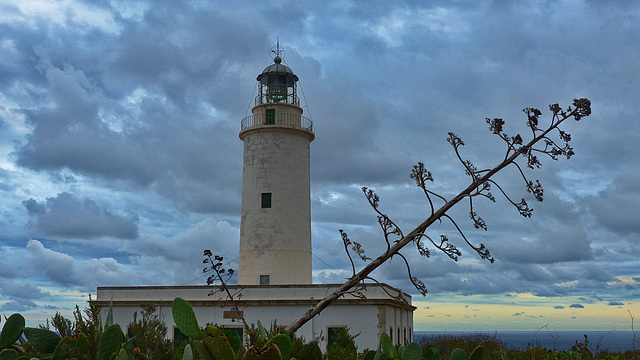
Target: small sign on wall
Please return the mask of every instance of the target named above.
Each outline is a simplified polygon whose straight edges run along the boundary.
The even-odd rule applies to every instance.
[[[243,311],[238,311],[233,310],[229,311],[223,311],[223,318],[226,319],[234,319],[238,320],[243,318],[244,316]]]

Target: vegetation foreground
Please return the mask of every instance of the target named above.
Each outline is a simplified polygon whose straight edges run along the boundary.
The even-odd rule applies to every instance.
[[[497,338],[483,335],[451,337],[443,336],[427,338],[398,347],[394,347],[388,335],[382,334],[378,348],[374,350],[365,349],[359,352],[354,341],[358,335],[349,334],[348,330],[341,331],[323,354],[317,338],[309,341],[283,333],[279,333],[275,324],[268,330],[259,323],[245,328],[243,339],[223,328],[208,325],[203,329],[199,326],[192,308],[184,299],[175,298],[172,308],[173,316],[179,329],[188,339],[180,341],[166,340],[167,328],[160,319],[153,304],[142,306],[140,319],[136,312],[124,335],[119,324],[114,324],[110,310],[103,327],[99,316],[100,310],[96,305],[91,305],[82,311],[76,306],[73,320],[65,318],[58,313],[37,328],[25,327],[25,319],[18,313],[5,318],[0,337],[0,360],[65,359],[107,360],[116,359],[191,360],[195,359],[210,360],[365,360],[482,360],[487,359],[514,360],[589,359],[640,360],[640,349],[621,353],[604,351],[595,353],[590,350],[588,339],[566,351],[549,350],[538,347],[520,350],[506,348]]]

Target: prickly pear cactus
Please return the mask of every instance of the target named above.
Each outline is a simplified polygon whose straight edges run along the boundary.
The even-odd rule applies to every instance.
[[[114,359],[115,360],[128,360],[129,358],[127,353],[125,349],[121,349],[118,354]]]
[[[400,358],[404,360],[421,360],[423,351],[420,345],[414,342],[412,342],[403,347],[402,352],[400,352]],[[481,360],[483,359],[479,359],[477,360]]]
[[[192,348],[190,344],[187,344],[184,349],[183,354],[182,360],[194,360],[194,358]]]
[[[50,330],[38,328],[24,327],[24,334],[28,341],[39,351],[43,353],[53,353],[61,339],[59,335]]]
[[[51,360],[62,360],[74,358],[89,358],[89,341],[87,337],[84,333],[79,333],[76,337],[72,338],[68,337],[64,337],[58,344],[55,349],[51,358]]]
[[[14,360],[18,359],[19,355],[14,349],[2,349],[4,350],[0,350],[0,360]]]
[[[194,312],[190,304],[184,299],[178,297],[174,299],[172,306],[172,312],[174,320],[177,326],[183,334],[193,339],[202,339],[202,332],[199,326]]]
[[[210,354],[205,345],[204,345],[202,340],[197,340],[193,339],[192,342],[193,347],[203,360],[214,360],[213,356]]]
[[[322,360],[323,355],[321,350],[317,342],[310,342],[305,344],[301,350],[298,357],[301,360]]]
[[[482,345],[478,345],[472,352],[469,356],[469,359],[467,360],[482,360],[483,358],[483,347]]]
[[[430,347],[427,352],[426,356],[426,360],[440,360],[441,358],[440,352],[440,348],[438,347]]]
[[[380,336],[380,341],[377,352],[371,350],[364,354],[363,360],[421,360],[423,352],[421,346],[413,341],[405,346],[400,346],[397,350],[394,346],[389,335],[385,333]],[[440,360],[438,351],[437,353],[427,354],[427,360]],[[431,351],[434,348],[430,348]]]
[[[4,349],[15,343],[22,334],[25,326],[25,320],[23,316],[17,313],[11,315],[6,321],[4,325],[0,334],[0,350]]]
[[[283,334],[278,334],[270,339],[265,345],[265,347],[274,344],[277,346],[281,353],[282,359],[289,360],[291,352],[293,346],[289,335]]]
[[[254,346],[248,349],[243,358],[243,360],[283,360],[281,353],[276,344],[272,344],[267,346],[262,347],[258,347]]]
[[[113,354],[118,353],[122,345],[124,337],[120,327],[118,324],[115,324],[110,326],[106,327],[100,338],[98,342],[97,356],[97,360],[109,360]]]
[[[374,357],[374,360],[393,360],[385,354],[383,353],[376,353]]]
[[[465,351],[462,349],[458,348],[453,350],[450,356],[450,360],[467,360],[467,355]]]
[[[207,326],[204,332],[203,338],[204,344],[209,352],[215,360],[233,360],[236,358],[233,350],[227,338],[220,329],[212,326]]]
[[[393,359],[397,357],[397,351],[393,344],[391,339],[389,335],[385,333],[384,332],[381,336],[380,341],[380,352],[385,355],[390,359]]]

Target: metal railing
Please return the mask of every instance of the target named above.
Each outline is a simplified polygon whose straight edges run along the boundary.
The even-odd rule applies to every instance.
[[[255,97],[255,105],[274,103],[278,103],[291,104],[296,106],[300,106],[300,101],[297,95],[293,94],[278,96],[262,94]]]
[[[270,115],[261,114],[246,116],[241,122],[241,131],[256,126],[271,126],[282,125],[307,130],[313,132],[313,124],[312,120],[301,115],[286,113],[278,113]]]

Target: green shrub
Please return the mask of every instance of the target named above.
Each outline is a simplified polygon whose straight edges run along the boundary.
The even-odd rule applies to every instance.
[[[335,338],[333,342],[327,345],[327,360],[354,360],[358,359],[357,348],[355,344],[355,338],[360,334],[352,335],[349,334],[349,328],[336,328]]]
[[[132,347],[139,350],[135,352],[145,356],[150,359],[159,360],[171,360],[173,353],[173,345],[171,341],[166,339],[167,332],[167,328],[163,321],[161,321],[156,311],[156,306],[152,304],[141,304],[141,316],[138,320],[138,313],[134,311],[134,319],[128,326],[128,335],[131,339]]]

